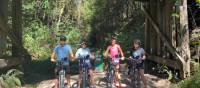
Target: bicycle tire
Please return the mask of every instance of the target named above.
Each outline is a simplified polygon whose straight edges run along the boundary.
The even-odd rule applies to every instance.
[[[140,80],[137,70],[136,72],[134,68],[131,74],[131,82],[132,86],[131,84],[132,88],[140,88]]]
[[[82,80],[82,88],[86,88],[86,79],[85,74],[87,73],[84,72]]]
[[[61,70],[59,73],[59,77],[58,88],[65,88],[64,83],[65,78],[65,74],[64,70]]]

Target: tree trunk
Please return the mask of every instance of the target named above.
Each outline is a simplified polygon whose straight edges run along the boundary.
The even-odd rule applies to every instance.
[[[186,78],[184,77],[190,76],[190,55],[189,40],[189,35],[188,20],[187,5],[187,0],[181,0],[183,1],[182,6],[179,7],[180,13],[180,21],[179,19],[180,23],[180,30],[178,30],[179,32],[179,36],[178,41],[181,55],[184,59],[185,60],[185,64],[183,64],[184,68],[183,66],[184,70],[183,68],[184,73],[183,77]]]
[[[16,37],[17,40],[18,38],[18,44],[21,45],[22,45],[22,1],[20,0],[12,0],[12,30]],[[21,50],[22,49],[18,48],[15,44],[11,44],[13,45],[12,50],[12,55],[15,56],[20,56],[19,53]]]
[[[3,18],[4,22],[5,21],[6,24],[8,20],[8,13],[7,15],[8,11],[8,0],[0,0],[0,17]],[[1,31],[3,29],[0,29],[0,56],[1,58],[3,55],[3,53],[6,49],[6,34],[2,32]]]

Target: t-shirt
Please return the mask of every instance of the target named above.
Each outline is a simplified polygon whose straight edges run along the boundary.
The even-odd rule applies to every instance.
[[[131,55],[134,59],[138,59],[142,58],[142,57],[145,53],[144,49],[143,48],[139,48],[137,49],[132,49],[131,54]]]
[[[71,46],[67,44],[63,45],[59,45],[61,44],[57,45],[54,49],[54,53],[55,52],[57,56],[57,60],[63,60],[64,58],[68,58],[69,59],[70,52],[71,54],[72,52]]]
[[[86,61],[86,63],[89,67],[91,64],[89,63],[91,63],[89,58],[84,58],[88,55],[90,55],[90,49],[88,48],[79,48],[76,53],[76,57],[79,61],[80,64],[83,64],[83,59],[87,60]]]
[[[76,58],[84,57],[88,55],[90,55],[90,49],[88,48],[79,48],[77,51],[75,57],[76,55]]]

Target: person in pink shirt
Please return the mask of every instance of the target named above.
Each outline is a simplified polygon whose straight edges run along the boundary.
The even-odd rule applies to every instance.
[[[122,50],[119,44],[117,44],[117,42],[116,38],[112,38],[111,43],[112,44],[108,46],[104,54],[105,57],[109,55],[110,56],[110,60],[111,58],[113,62],[114,61],[116,65],[116,75],[115,76],[116,80],[120,81],[121,79],[119,72],[119,66],[120,62],[119,59],[114,58],[117,56],[121,56],[122,58],[121,57],[122,61],[124,59],[124,55]]]

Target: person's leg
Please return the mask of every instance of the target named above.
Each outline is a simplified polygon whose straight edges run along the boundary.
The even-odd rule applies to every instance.
[[[143,82],[145,87],[143,88],[147,88],[147,81],[145,76],[144,75],[144,69],[139,69],[139,73],[140,77]]]
[[[66,77],[67,81],[67,85],[71,86],[70,79],[70,74],[67,74]]]
[[[121,77],[119,73],[119,64],[117,64],[116,67],[116,73],[115,71],[116,75],[116,80],[119,81],[121,80]]]
[[[94,74],[91,68],[89,71],[89,72],[91,85],[95,85],[94,76]]]
[[[79,73],[78,82],[78,88],[80,88],[81,81],[82,73]]]
[[[66,70],[66,75],[67,85],[70,86],[71,86],[70,75],[70,65],[66,66],[65,72]]]
[[[103,70],[105,73],[107,66],[107,59],[105,57],[103,60]]]

